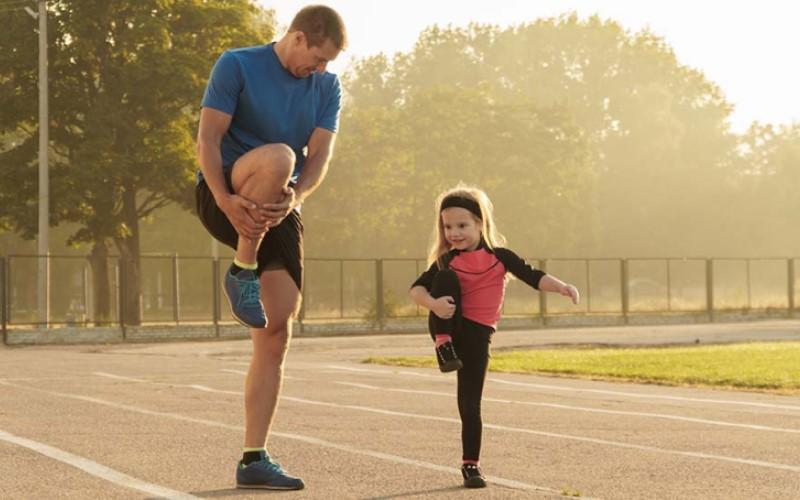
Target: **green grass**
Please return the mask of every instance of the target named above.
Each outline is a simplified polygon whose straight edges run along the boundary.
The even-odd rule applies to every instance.
[[[774,342],[731,344],[710,346],[639,348],[567,348],[498,352],[491,355],[490,372],[531,373],[610,380],[620,380],[673,385],[699,385],[796,394],[800,393],[800,342]],[[420,357],[391,357],[369,358],[363,362],[413,367],[436,367],[434,356]]]

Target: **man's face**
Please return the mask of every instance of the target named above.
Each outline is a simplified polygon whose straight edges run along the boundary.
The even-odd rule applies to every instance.
[[[293,39],[294,43],[288,66],[292,75],[298,78],[305,78],[311,75],[312,73],[325,71],[327,64],[335,59],[338,55],[340,51],[330,40],[326,40],[321,46],[309,47],[305,35],[301,32],[296,32]]]

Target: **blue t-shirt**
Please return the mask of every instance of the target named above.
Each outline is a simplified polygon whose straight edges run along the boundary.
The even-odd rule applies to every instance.
[[[202,101],[202,106],[216,109],[232,116],[230,127],[222,138],[221,151],[224,169],[229,169],[240,156],[261,145],[272,143],[284,143],[293,149],[297,158],[291,181],[296,181],[303,167],[305,160],[304,150],[315,128],[319,127],[337,132],[341,102],[341,86],[337,76],[328,72],[314,73],[306,78],[296,78],[283,67],[275,51],[274,44],[235,49],[224,52],[214,65]],[[198,181],[203,177],[198,169]]]

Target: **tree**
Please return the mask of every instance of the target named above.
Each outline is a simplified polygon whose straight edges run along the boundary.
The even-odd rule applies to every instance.
[[[376,105],[405,107],[412,95],[444,85],[456,89],[483,89],[493,107],[511,120],[531,109],[557,109],[583,136],[588,167],[580,172],[580,179],[550,177],[552,190],[581,185],[582,223],[574,228],[579,234],[555,233],[585,255],[664,254],[667,247],[674,252],[695,253],[716,245],[710,230],[725,208],[708,210],[708,195],[726,187],[737,139],[726,123],[731,108],[718,88],[699,71],[680,64],[668,44],[650,32],[629,33],[614,21],[604,21],[595,16],[581,21],[573,14],[504,28],[475,24],[466,28],[432,27],[423,32],[411,52],[396,55],[391,62],[381,55],[360,62],[347,80],[350,106],[355,109]],[[498,153],[497,162],[503,164],[530,139],[518,128],[509,149]],[[498,171],[513,186],[526,175],[537,175],[545,164],[530,162],[530,168],[515,178]],[[559,222],[552,204],[536,215]],[[468,147],[475,138],[454,138],[453,149]],[[353,168],[344,162],[341,147],[333,165],[343,169]],[[487,133],[482,144],[491,145],[496,135]],[[344,119],[341,143],[350,126]],[[558,169],[561,165],[553,160],[546,168]]]
[[[756,123],[742,136],[735,163],[735,175],[730,197],[725,205],[731,211],[725,228],[736,237],[736,248],[745,249],[750,255],[760,255],[796,257],[800,254],[800,238],[797,231],[797,215],[800,211],[800,199],[797,194],[800,189],[800,123],[782,126],[767,125]]]
[[[494,201],[501,228],[514,235],[514,241],[543,241],[552,230],[562,234],[572,234],[582,212],[578,196],[591,173],[587,171],[584,138],[560,109],[518,106],[510,112],[506,106],[496,103],[485,88],[465,89],[443,84],[408,92],[402,101],[390,107],[354,105],[346,111],[334,161],[326,186],[308,202],[309,231],[320,230],[309,242],[312,253],[317,248],[357,257],[381,255],[398,257],[423,255],[435,213],[433,202],[439,192],[461,181],[485,188]],[[540,245],[529,250],[543,251]]]
[[[217,56],[227,48],[259,44],[272,38],[275,27],[274,15],[249,0],[207,2],[200,0],[144,0],[133,2],[94,0],[55,0],[48,3],[50,120],[51,224],[72,220],[82,227],[70,237],[71,244],[91,243],[95,286],[109,283],[105,274],[108,243],[113,242],[124,260],[126,322],[137,325],[140,320],[140,240],[139,221],[172,201],[190,207],[194,170],[194,139],[200,99],[210,69]],[[37,123],[35,35],[31,21],[21,10],[9,27],[0,34],[0,136],[13,137],[0,156],[4,174],[0,180],[0,201],[4,206],[1,223],[30,238],[35,229]],[[109,311],[108,304],[98,304],[97,311]]]

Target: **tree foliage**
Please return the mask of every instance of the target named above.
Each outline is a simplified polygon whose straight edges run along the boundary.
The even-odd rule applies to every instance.
[[[49,107],[51,200],[51,223],[74,222],[80,227],[70,238],[71,243],[85,242],[103,246],[112,240],[121,254],[132,261],[129,280],[135,322],[138,285],[139,221],[172,201],[190,207],[193,174],[195,170],[194,139],[200,99],[211,67],[217,56],[227,48],[264,43],[272,38],[275,24],[271,11],[264,11],[249,0],[204,1],[200,0],[143,0],[132,2],[98,0],[56,0],[48,2]],[[20,9],[0,35],[0,134],[8,142],[0,153],[0,196],[2,224],[28,237],[34,237],[37,217],[38,176],[37,153],[38,144],[37,25]]]

